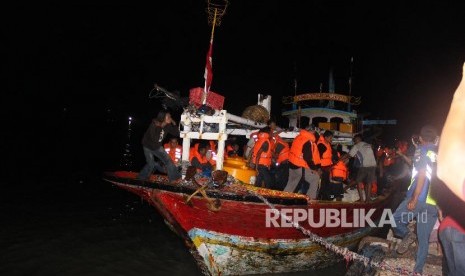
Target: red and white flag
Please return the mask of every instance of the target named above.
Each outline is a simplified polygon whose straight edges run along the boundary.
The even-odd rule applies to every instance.
[[[205,94],[209,92],[212,81],[213,76],[212,69],[212,49],[213,39],[211,39],[210,42],[209,50],[208,50],[206,58],[206,63],[204,76],[205,82]]]

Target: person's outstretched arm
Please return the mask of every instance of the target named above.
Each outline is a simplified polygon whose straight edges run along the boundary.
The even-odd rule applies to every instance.
[[[465,81],[463,77],[463,74],[465,70],[465,63],[464,65],[462,75],[462,79],[458,87],[455,92],[440,139],[438,155],[437,174],[440,179],[460,198],[465,201],[465,118]]]

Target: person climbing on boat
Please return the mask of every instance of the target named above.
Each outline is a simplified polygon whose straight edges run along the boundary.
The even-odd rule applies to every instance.
[[[250,163],[252,167],[256,169],[258,173],[255,182],[255,186],[260,187],[264,186],[269,189],[274,189],[275,182],[271,174],[270,169],[271,164],[272,160],[272,146],[270,140],[270,133],[271,131],[269,127],[264,127],[259,131],[258,136],[257,142],[255,143],[252,151]]]
[[[433,199],[430,193],[432,184],[432,180],[436,173],[437,147],[434,143],[437,138],[437,132],[434,127],[427,125],[421,129],[419,140],[419,144],[414,157],[414,162],[411,183],[404,200],[400,203],[393,215],[396,227],[392,227],[393,232],[396,237],[402,238],[402,242],[398,246],[397,251],[400,255],[408,251],[409,246],[416,240],[418,234],[418,247],[414,272],[421,274],[428,254],[429,238],[438,217],[438,211],[435,199]],[[417,235],[409,230],[407,226],[409,221],[414,218],[417,220]]]
[[[212,167],[212,165],[208,159],[207,156],[209,145],[203,141],[199,143],[197,143],[191,148],[189,156],[189,160],[192,166],[196,168],[198,172],[203,174],[207,176],[211,175]]]
[[[155,167],[155,164],[154,155],[164,164],[170,182],[181,180],[181,174],[176,167],[170,157],[163,148],[163,141],[168,133],[179,138],[179,130],[169,112],[163,110],[158,112],[157,116],[152,121],[149,127],[145,133],[142,140],[143,149],[146,161],[146,165],[142,169],[138,175],[138,179],[143,180],[148,180]]]
[[[295,138],[290,149],[289,156],[289,178],[284,191],[289,192],[295,192],[302,178],[309,184],[309,188],[307,194],[310,200],[316,200],[321,171],[320,166],[320,156],[317,148],[314,128],[310,125],[305,126]]]
[[[273,161],[274,168],[275,188],[277,190],[283,190],[288,181],[289,175],[289,152],[290,148],[288,143],[281,138],[278,134],[274,134],[273,139],[274,141],[272,149]]]
[[[333,137],[333,132],[326,130],[323,134],[319,139],[317,143],[318,150],[320,155],[322,175],[321,176],[321,185],[319,194],[319,198],[326,200],[330,200],[328,192],[330,188],[329,186],[330,178],[330,171],[333,164],[333,150],[331,144]]]
[[[178,138],[176,137],[171,137],[168,144],[167,142],[164,146],[164,148],[166,152],[170,157],[174,164],[176,165],[180,162],[182,155],[182,146],[179,145]]]
[[[348,156],[344,157],[344,159],[351,157],[357,159],[360,164],[360,166],[357,171],[356,182],[358,186],[357,187],[359,193],[360,201],[365,199],[365,203],[371,201],[371,193],[372,183],[376,181],[376,169],[377,165],[375,156],[371,145],[363,141],[362,137],[359,133],[353,137],[354,145],[350,150]],[[364,192],[362,189],[363,186]]]

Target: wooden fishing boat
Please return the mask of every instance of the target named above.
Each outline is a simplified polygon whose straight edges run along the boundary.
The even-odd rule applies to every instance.
[[[186,243],[203,272],[210,275],[233,275],[256,274],[301,271],[326,267],[334,263],[342,258],[313,241],[301,231],[291,226],[285,227],[277,227],[273,224],[267,225],[267,216],[272,208],[292,210],[300,209],[312,210],[314,217],[313,221],[320,221],[320,210],[332,209],[347,213],[346,222],[355,224],[349,227],[340,226],[328,227],[314,227],[309,220],[300,222],[301,226],[337,245],[351,249],[355,247],[362,238],[373,233],[377,228],[366,226],[353,227],[358,223],[358,218],[354,211],[376,209],[371,217],[373,221],[380,220],[383,209],[391,207],[392,194],[381,196],[369,203],[356,203],[321,201],[308,202],[307,195],[269,190],[242,183],[231,178],[223,185],[213,185],[209,179],[185,180],[177,184],[169,184],[166,176],[152,175],[149,181],[137,180],[137,173],[125,171],[105,172],[103,179],[112,183],[121,188],[138,195],[156,208],[168,224]],[[203,186],[198,186],[199,181],[205,181]],[[267,205],[263,200],[270,201]]]
[[[209,179],[202,179],[182,174],[186,177],[179,183],[169,183],[167,176],[152,175],[149,181],[138,180],[135,172],[121,171],[105,173],[103,179],[112,183],[141,197],[155,207],[169,225],[187,244],[205,275],[233,275],[256,274],[301,271],[328,266],[340,259],[316,241],[314,237],[303,232],[310,231],[332,243],[345,248],[353,248],[364,237],[370,234],[376,227],[360,225],[356,210],[374,211],[371,217],[373,221],[380,220],[384,208],[390,207],[391,195],[382,196],[370,203],[351,203],[323,201],[310,201],[306,194],[288,193],[255,187],[236,180],[242,178],[244,182],[251,183],[254,175],[244,168],[240,177],[230,178],[226,182],[218,183]],[[215,25],[219,24],[221,17],[225,11],[228,1],[224,1],[224,5],[212,5],[208,10],[212,24],[212,32],[205,70],[205,87],[191,90],[189,99],[194,108],[185,108],[179,124],[184,128],[181,132],[183,169],[186,169],[185,163],[189,163],[191,139],[218,140],[216,166],[217,172],[224,170],[223,164],[225,144],[228,135],[244,135],[249,138],[251,133],[265,126],[264,121],[259,122],[227,113],[223,108],[224,98],[209,90],[212,80],[211,67],[211,50]],[[316,226],[308,220],[289,224],[284,213],[297,210],[312,211],[314,215],[313,221],[320,221],[328,209],[346,213],[345,224]],[[156,93],[153,97],[163,96],[178,103],[176,95],[155,84]],[[259,95],[257,104],[265,108],[271,115],[271,96]],[[277,215],[274,211],[278,211],[281,224],[268,223],[271,214]],[[286,138],[291,139],[298,135],[298,130],[279,134]],[[349,135],[342,135],[341,142],[351,143],[352,131]],[[348,119],[342,123],[350,124],[354,116],[344,113]],[[301,112],[290,112],[290,116],[298,115],[302,116]],[[205,112],[204,105],[212,108],[211,112]],[[231,172],[241,166],[230,165]],[[338,100],[333,95],[329,100]],[[294,97],[292,103],[300,99]],[[297,229],[299,225],[304,228]]]
[[[320,237],[342,248],[354,248],[362,238],[379,229],[376,225],[361,225],[360,212],[368,213],[372,211],[371,220],[375,222],[382,218],[383,210],[392,207],[392,194],[384,195],[369,203],[357,203],[322,201],[312,201],[304,194],[284,192],[255,187],[245,183],[252,183],[256,172],[246,166],[245,161],[229,158],[223,164],[225,143],[228,135],[249,135],[265,124],[227,113],[220,104],[212,115],[203,114],[195,110],[185,109],[180,121],[182,128],[180,135],[183,147],[182,154],[183,180],[179,183],[172,184],[163,175],[152,175],[149,181],[138,180],[135,172],[121,171],[105,173],[103,179],[112,183],[141,197],[155,207],[170,227],[174,231],[183,239],[197,261],[201,270],[207,275],[232,275],[257,274],[301,271],[326,267],[342,259],[321,245],[321,241],[314,242]],[[220,183],[199,176],[193,177],[186,172],[192,139],[218,140],[216,172],[228,172],[230,176],[226,182]],[[329,210],[345,214],[345,223],[329,225],[323,220]],[[312,213],[313,219],[290,223],[286,219],[286,214],[295,214],[304,211]],[[264,107],[270,112],[271,96],[259,95],[257,104]],[[300,132],[295,131],[279,133],[284,138],[293,139]],[[269,223],[272,214],[276,221]],[[166,91],[158,86],[157,90]],[[323,221],[323,224],[314,224]]]

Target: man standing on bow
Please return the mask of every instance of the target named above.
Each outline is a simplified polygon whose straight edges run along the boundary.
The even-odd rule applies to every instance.
[[[147,163],[140,172],[137,179],[144,180],[149,180],[151,174],[156,165],[155,164],[154,156],[156,156],[165,166],[170,183],[181,179],[181,175],[177,168],[163,147],[163,141],[167,134],[168,133],[179,138],[179,130],[169,112],[164,111],[160,111],[152,121],[149,127],[143,136],[142,143],[145,157]]]

